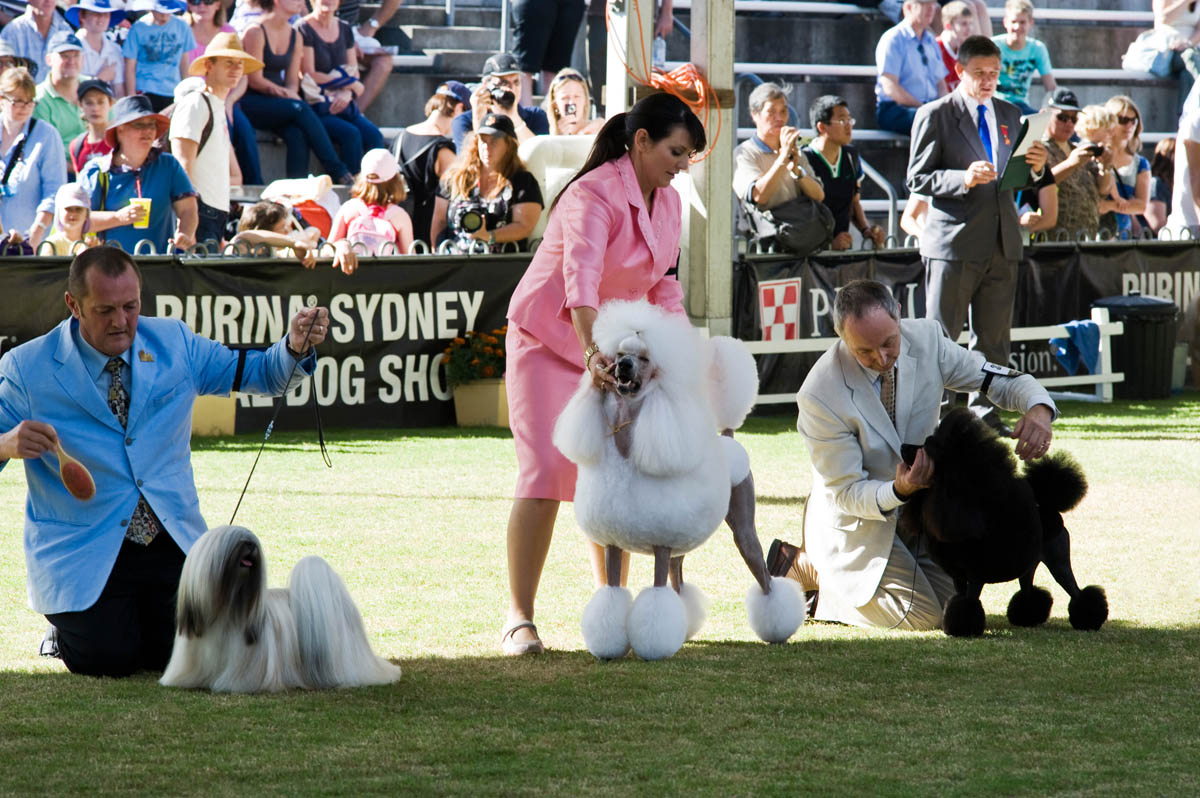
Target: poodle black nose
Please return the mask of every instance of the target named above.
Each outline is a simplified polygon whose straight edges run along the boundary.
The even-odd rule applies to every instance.
[[[628,381],[636,377],[637,371],[637,363],[635,359],[628,356],[619,358],[617,365],[617,378],[623,381]]]

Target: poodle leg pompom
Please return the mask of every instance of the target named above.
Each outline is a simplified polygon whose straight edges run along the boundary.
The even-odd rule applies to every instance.
[[[1098,630],[1108,618],[1108,606],[1105,591],[1100,587],[1093,584],[1082,589],[1079,594],[1072,599],[1068,606],[1068,615],[1072,627],[1078,630],[1093,631]]]
[[[1010,600],[1007,610],[1007,616],[1011,624],[1022,627],[1031,627],[1043,624],[1049,617],[1053,599],[1049,591],[1039,587],[1032,586],[1021,588]]]
[[[644,660],[655,660],[667,658],[675,654],[684,643],[687,631],[686,609],[683,601],[674,589],[667,586],[646,588],[638,596],[631,607],[627,621],[628,638],[635,654]]]
[[[766,643],[785,643],[805,622],[806,612],[805,598],[797,582],[783,577],[771,577],[770,582],[770,593],[764,594],[757,583],[751,585],[746,597],[746,604],[749,623],[757,636]]]
[[[944,608],[942,623],[944,632],[949,636],[965,637],[982,635],[985,627],[985,614],[979,598],[958,594],[950,599]]]
[[[701,629],[707,617],[709,601],[706,595],[697,587],[689,582],[685,582],[680,585],[679,594],[684,604],[687,624],[686,639],[691,640]]]
[[[629,639],[626,629],[626,620],[633,602],[631,592],[625,587],[603,586],[597,590],[584,609],[581,626],[585,644],[590,652],[596,657],[604,660],[621,658],[630,650]]]

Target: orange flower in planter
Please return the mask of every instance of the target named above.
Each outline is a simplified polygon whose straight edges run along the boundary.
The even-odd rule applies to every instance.
[[[445,365],[447,385],[451,388],[481,379],[499,377],[503,375],[505,370],[505,351],[498,346],[500,339],[496,336],[474,331],[467,331],[461,336],[454,338],[446,349],[440,361]],[[504,330],[497,330],[493,331],[502,334]]]

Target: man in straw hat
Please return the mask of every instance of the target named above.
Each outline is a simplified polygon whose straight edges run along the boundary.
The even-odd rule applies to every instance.
[[[225,99],[245,74],[261,70],[264,63],[245,53],[237,34],[222,32],[213,37],[201,56],[195,59],[189,67],[190,78],[182,82],[176,90],[176,102],[171,121],[169,136],[172,153],[183,166],[199,195],[196,241],[222,241],[230,208],[230,185],[241,185],[242,179],[225,121],[226,115]]]

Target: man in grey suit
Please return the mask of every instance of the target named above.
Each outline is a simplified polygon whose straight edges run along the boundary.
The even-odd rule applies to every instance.
[[[926,271],[926,317],[939,320],[952,338],[957,337],[970,316],[972,347],[994,363],[1007,365],[1018,264],[1022,254],[1022,240],[1013,190],[1002,191],[998,184],[1020,131],[1020,109],[994,97],[1001,68],[1000,50],[988,37],[972,36],[960,46],[956,71],[962,81],[954,92],[919,108],[913,126],[907,182],[910,191],[930,198],[930,207],[919,247]],[[985,396],[975,392],[970,398],[970,409],[1003,435],[1012,434]],[[1035,180],[1040,179],[1048,153],[1042,144],[1035,141],[1025,156]]]
[[[948,338],[939,324],[931,319],[900,319],[900,307],[888,287],[871,280],[854,280],[840,289],[834,300],[835,327],[841,340],[819,358],[798,393],[798,429],[805,439],[813,467],[813,485],[805,510],[804,529],[806,554],[780,541],[773,545],[769,564],[773,574],[796,577],[808,591],[816,585],[798,577],[820,575],[816,618],[864,626],[926,630],[940,627],[943,604],[954,594],[953,581],[931,559],[923,546],[913,551],[895,534],[898,511],[913,493],[930,485],[934,466],[921,450],[910,468],[901,459],[901,443],[922,443],[937,425],[943,389],[986,391],[1000,407],[1025,413],[1016,426],[1016,453],[1023,459],[1039,458],[1049,450],[1055,405],[1034,378],[986,362],[980,353],[966,350]]]

